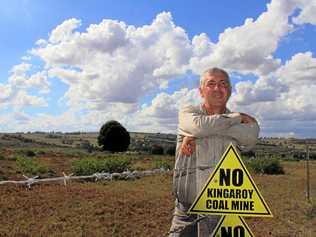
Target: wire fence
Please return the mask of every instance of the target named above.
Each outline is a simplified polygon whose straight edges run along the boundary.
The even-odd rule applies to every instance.
[[[136,171],[127,171],[129,170],[119,173],[111,173],[105,172],[95,173],[91,175],[81,176],[75,176],[72,174],[67,175],[63,171],[63,176],[61,177],[45,178],[40,179],[39,176],[29,177],[25,175],[22,176],[26,179],[24,180],[10,180],[0,181],[0,185],[11,184],[16,184],[25,185],[30,189],[33,184],[36,184],[48,182],[54,182],[63,181],[64,185],[68,185],[67,184],[70,180],[74,180],[87,179],[94,180],[95,182],[100,181],[124,180],[132,180],[140,178],[146,176],[148,176],[156,174],[167,173],[171,171],[162,167],[163,168],[157,169],[141,171],[134,170]]]
[[[63,176],[59,177],[45,178],[40,179],[38,176],[29,177],[23,174],[22,176],[26,179],[24,180],[10,180],[0,181],[0,185],[9,184],[17,184],[26,185],[29,189],[33,184],[38,183],[62,181],[63,181],[64,185],[67,185],[67,182],[71,180],[86,179],[94,179],[95,182],[99,180],[109,181],[116,180],[131,180],[143,177],[143,176],[147,176],[160,173],[174,172],[182,172],[179,174],[175,174],[175,177],[185,176],[193,173],[197,170],[204,170],[210,168],[210,166],[200,166],[202,167],[182,168],[178,168],[170,170],[163,167],[157,169],[141,171],[134,170],[133,172],[128,170],[120,173],[111,173],[105,172],[95,173],[90,175],[80,176],[74,176],[73,173],[68,175],[63,172]]]

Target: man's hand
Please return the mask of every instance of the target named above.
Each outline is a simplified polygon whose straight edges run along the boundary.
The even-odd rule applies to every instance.
[[[186,156],[190,156],[194,153],[196,145],[195,140],[195,138],[193,137],[184,137],[182,143],[180,150],[180,154]]]
[[[243,113],[240,113],[241,117],[241,123],[257,123],[256,119],[247,114]]]

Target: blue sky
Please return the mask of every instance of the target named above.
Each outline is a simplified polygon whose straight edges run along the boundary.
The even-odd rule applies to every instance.
[[[1,2],[0,15],[0,119],[0,132],[31,131],[97,131],[102,124],[109,119],[115,119],[119,121],[131,131],[164,132],[175,133],[177,124],[177,111],[182,104],[199,102],[197,90],[198,76],[205,69],[212,66],[222,67],[229,72],[235,88],[228,106],[233,110],[249,113],[257,118],[261,127],[261,136],[274,136],[315,137],[316,103],[312,99],[316,88],[315,29],[316,21],[316,1],[304,0],[241,1],[190,1],[88,1],[46,1],[34,0],[30,1],[6,0]]]

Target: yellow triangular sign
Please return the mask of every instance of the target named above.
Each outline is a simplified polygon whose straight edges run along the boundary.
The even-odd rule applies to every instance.
[[[213,214],[236,215],[245,216],[251,216],[272,217],[272,213],[262,197],[259,191],[237,152],[235,148],[231,143],[223,155],[221,159],[210,176],[204,187],[190,208],[188,213]]]
[[[248,226],[242,217],[238,216],[222,216],[214,231],[211,236],[214,237],[233,237],[237,236],[248,237],[254,237],[253,233],[250,230]]]

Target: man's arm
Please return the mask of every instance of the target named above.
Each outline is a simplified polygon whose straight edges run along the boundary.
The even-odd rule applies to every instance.
[[[242,123],[231,126],[229,129],[223,131],[222,135],[230,136],[231,137],[237,140],[238,144],[240,145],[242,150],[249,150],[253,147],[254,147],[257,141],[259,134],[260,129],[258,123],[256,122],[253,122],[249,123]]]
[[[178,133],[183,136],[186,136],[199,138],[206,137],[211,135],[218,134],[236,124],[240,124],[242,120],[241,114],[237,113],[224,114],[208,115],[201,115],[196,107],[192,106],[186,106],[179,110],[179,120]]]
[[[252,148],[256,143],[259,133],[259,127],[257,121],[249,115],[242,113],[236,113],[217,115],[201,115],[195,106],[187,106],[180,110],[179,115],[179,128],[178,130],[179,134],[188,138],[193,137],[200,138],[218,134],[231,137],[236,140],[243,150],[247,150]],[[188,139],[186,142],[184,139],[182,146],[180,150],[182,154],[186,155],[190,155],[195,148],[194,139]]]

